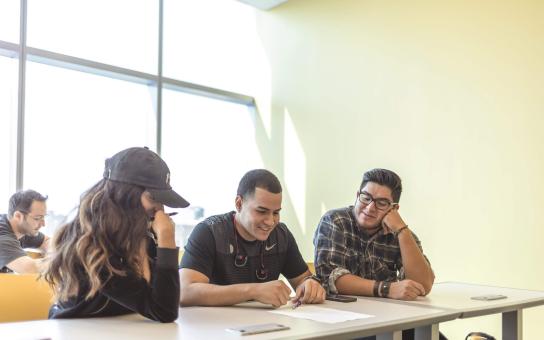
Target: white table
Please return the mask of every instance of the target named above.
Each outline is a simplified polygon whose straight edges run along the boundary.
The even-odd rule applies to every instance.
[[[250,340],[273,339],[345,339],[379,334],[379,339],[400,340],[401,329],[420,327],[430,330],[424,339],[437,339],[439,322],[454,320],[459,316],[459,312],[426,306],[418,306],[403,304],[392,304],[384,301],[360,299],[355,303],[327,302],[319,306],[374,315],[375,317],[332,324],[323,323],[271,313],[266,309],[252,306],[217,307],[190,307],[180,308],[180,315],[176,323],[162,324],[148,320],[138,315],[129,315],[120,317],[64,320],[48,320],[0,324],[0,334],[3,339],[79,339],[87,339],[100,340],[125,338],[130,339],[239,339]],[[275,322],[289,326],[289,330],[241,337],[224,329],[228,328],[268,322]]]
[[[419,298],[415,301],[405,302],[395,301],[394,303],[398,304],[436,308],[453,310],[460,313],[460,318],[467,318],[502,313],[502,340],[522,340],[522,309],[542,305],[544,305],[544,291],[537,291],[497,287],[463,283],[453,282],[435,283],[430,294],[423,298]],[[507,298],[498,300],[486,301],[474,300],[470,297],[485,295],[490,294],[498,294],[507,296]]]

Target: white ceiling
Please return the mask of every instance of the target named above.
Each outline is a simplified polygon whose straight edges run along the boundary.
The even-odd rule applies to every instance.
[[[281,4],[286,2],[289,0],[237,0],[239,1],[255,7],[262,10],[268,10],[280,5]]]

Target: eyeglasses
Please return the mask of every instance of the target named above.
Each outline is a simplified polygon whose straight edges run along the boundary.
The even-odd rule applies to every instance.
[[[33,216],[28,212],[24,211],[20,211],[25,215],[27,215],[32,219],[37,222],[44,221],[47,216],[48,215],[41,215]]]
[[[370,205],[373,201],[375,203],[375,207],[379,210],[386,210],[394,206],[399,204],[397,203],[392,202],[385,198],[374,198],[369,194],[365,192],[360,192],[358,198],[361,203],[366,205]]]

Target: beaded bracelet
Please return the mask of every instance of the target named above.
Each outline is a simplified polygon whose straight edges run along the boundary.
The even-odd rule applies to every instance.
[[[394,233],[394,234],[397,238],[399,234],[404,230],[408,228],[408,225],[406,225],[404,226],[395,232]]]

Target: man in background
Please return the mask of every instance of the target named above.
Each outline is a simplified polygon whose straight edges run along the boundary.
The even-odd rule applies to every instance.
[[[0,215],[0,272],[35,273],[39,272],[40,268],[40,260],[31,258],[22,248],[37,248],[45,252],[48,246],[49,238],[38,230],[45,226],[46,206],[47,197],[33,190],[26,190],[20,191],[12,195],[9,201],[9,206],[7,214]]]

